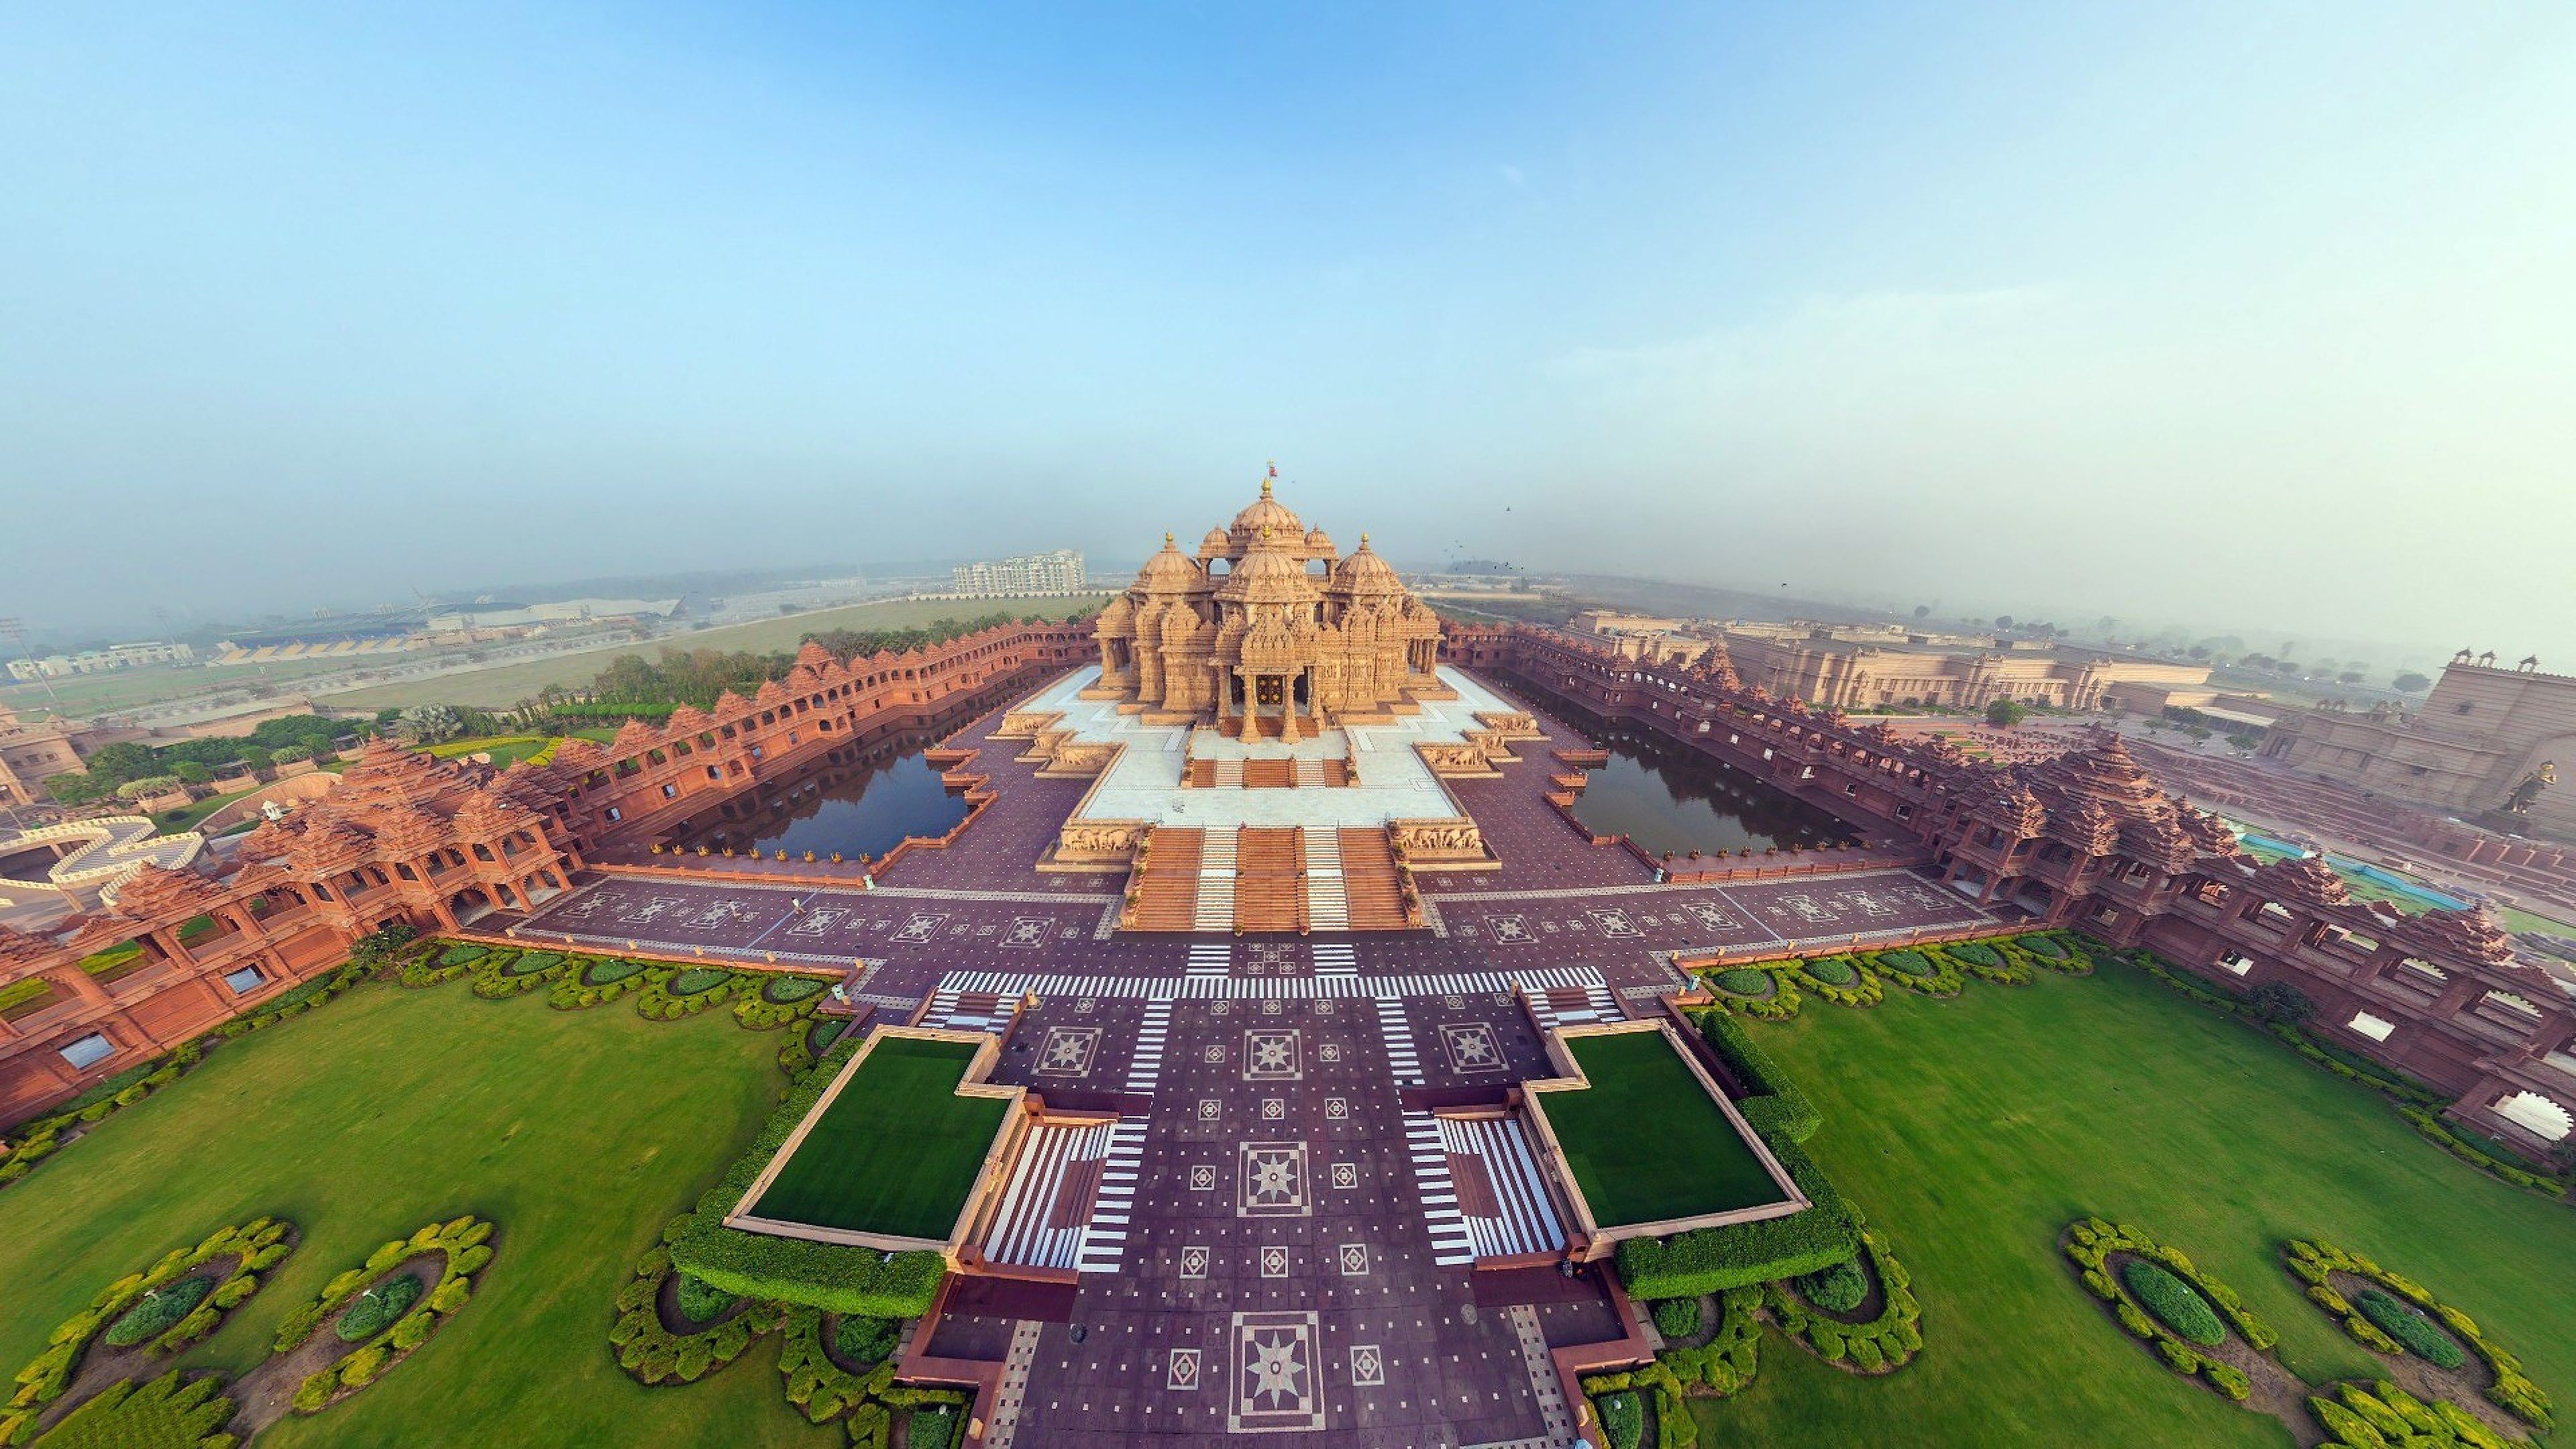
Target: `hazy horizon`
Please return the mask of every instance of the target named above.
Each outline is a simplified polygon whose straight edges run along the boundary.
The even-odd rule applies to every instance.
[[[1835,14],[1355,8],[1293,13],[642,6],[566,15],[497,8],[23,11],[0,17],[0,488],[11,524],[0,606],[41,638],[183,614],[234,618],[540,579],[1073,547],[1110,562],[1224,521],[1276,457],[1286,500],[1348,548],[1365,529],[1399,562],[1467,556],[1958,614],[2136,618],[2568,662],[2576,409],[2553,403],[2576,361],[2575,10],[2206,5],[2157,13],[1879,5]]]

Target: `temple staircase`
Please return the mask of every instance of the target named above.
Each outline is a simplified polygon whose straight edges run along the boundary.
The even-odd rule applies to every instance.
[[[1299,831],[1295,828],[1245,828],[1235,832],[1235,877],[1232,883],[1233,928],[1240,931],[1293,932],[1300,929],[1305,895],[1300,880]]]
[[[1137,870],[1138,901],[1128,917],[1128,929],[1147,931],[1188,931],[1194,929],[1204,834],[1196,828],[1156,827],[1151,834],[1145,864]]]
[[[1294,784],[1300,788],[1323,787],[1336,783],[1329,778],[1324,759],[1300,758],[1294,761]]]
[[[1404,911],[1400,877],[1386,829],[1349,828],[1334,832],[1346,914],[1346,930],[1401,930],[1410,928]]]
[[[1309,928],[1319,931],[1344,931],[1350,928],[1349,914],[1337,831],[1328,829],[1299,831],[1305,876],[1305,895]]]
[[[1203,836],[1196,880],[1196,894],[1191,929],[1199,931],[1228,931],[1236,925],[1238,831],[1222,830]],[[1156,836],[1164,832],[1158,826]]]
[[[1245,760],[1238,758],[1219,758],[1209,762],[1212,767],[1209,784],[1216,787],[1242,787],[1245,783]]]

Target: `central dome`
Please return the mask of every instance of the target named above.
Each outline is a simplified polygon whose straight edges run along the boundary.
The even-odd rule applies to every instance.
[[[1262,537],[1261,530],[1267,525],[1270,538],[1285,543],[1301,541],[1308,530],[1302,519],[1273,497],[1273,479],[1265,478],[1262,483],[1260,497],[1236,515],[1229,528],[1230,537],[1238,541],[1252,541]]]

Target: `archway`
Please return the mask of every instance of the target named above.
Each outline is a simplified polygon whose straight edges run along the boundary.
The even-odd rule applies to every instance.
[[[2498,1117],[2553,1143],[2566,1140],[2576,1128],[2576,1119],[2567,1107],[2539,1093],[2526,1090],[2501,1098],[2492,1109]]]

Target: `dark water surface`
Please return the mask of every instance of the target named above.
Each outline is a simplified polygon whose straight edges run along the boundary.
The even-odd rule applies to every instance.
[[[805,770],[771,781],[680,831],[681,845],[788,852],[793,859],[810,850],[821,860],[837,852],[847,859],[884,855],[908,836],[941,837],[969,812],[966,800],[942,787],[940,772],[923,758],[932,741],[917,738],[870,753],[827,759]]]
[[[1611,756],[1608,766],[1593,772],[1573,808],[1574,816],[1596,835],[1625,835],[1650,854],[1808,848],[1860,840],[1858,833],[1829,812],[1781,792],[1761,780],[1656,735],[1599,717],[1562,697],[1531,691],[1547,708],[1582,731]]]

